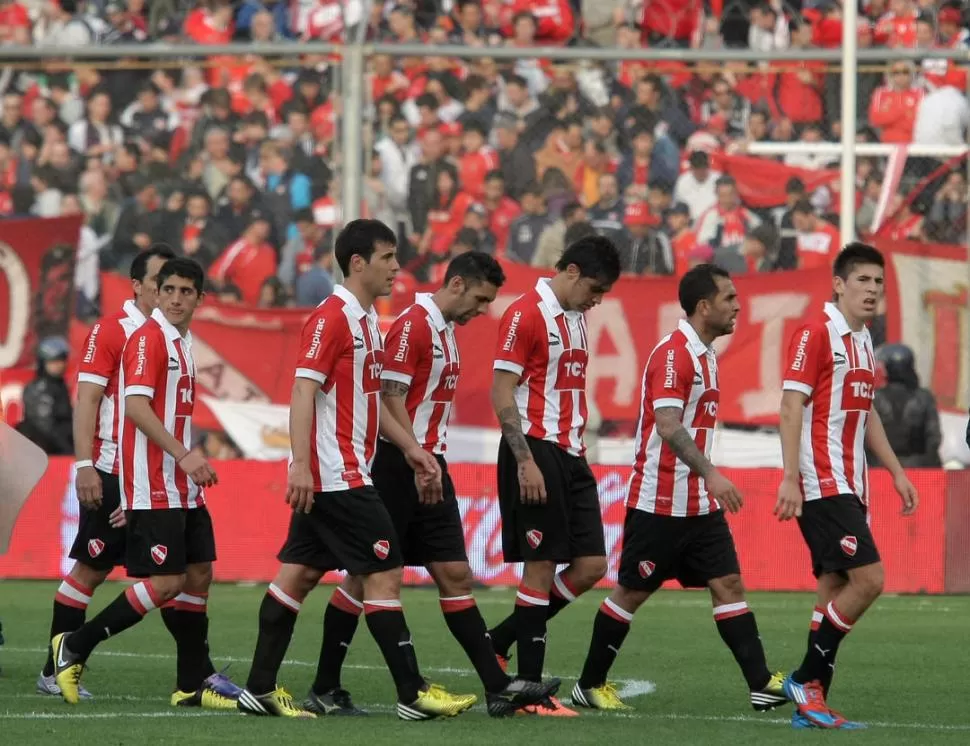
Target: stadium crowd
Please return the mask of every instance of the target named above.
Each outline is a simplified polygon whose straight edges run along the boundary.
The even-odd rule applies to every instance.
[[[124,69],[46,62],[39,67],[9,66],[0,77],[0,216],[84,214],[77,278],[80,314],[97,314],[99,271],[125,270],[133,255],[155,242],[165,242],[202,263],[220,300],[265,306],[314,305],[333,290],[332,236],[340,220],[340,75],[331,58],[300,54],[300,40],[341,41],[359,23],[369,39],[389,42],[518,47],[608,43],[624,49],[645,46],[776,49],[838,47],[841,39],[841,0],[736,0],[582,3],[577,0],[408,0],[374,3],[365,19],[362,0],[166,1],[0,0],[0,44],[57,47],[101,44],[110,59],[112,45],[159,41],[187,45],[178,67],[140,64]],[[474,248],[537,267],[552,267],[567,242],[594,231],[618,244],[626,274],[681,274],[691,265],[712,259],[734,273],[829,264],[838,246],[833,194],[827,186],[811,189],[797,176],[787,180],[787,204],[762,211],[742,203],[736,181],[715,170],[718,153],[742,153],[750,142],[813,142],[838,140],[840,119],[839,76],[820,63],[726,63],[715,68],[678,63],[560,64],[555,61],[372,56],[367,62],[365,137],[368,146],[362,212],[396,228],[405,269],[418,280],[438,279],[451,256]],[[970,116],[965,70],[943,60],[927,59],[858,75],[860,140],[965,145]],[[859,47],[967,47],[969,13],[950,0],[865,0]],[[953,242],[965,237],[967,180],[957,171],[910,205],[899,199],[898,237]],[[870,227],[882,187],[884,160],[861,158],[858,229]],[[191,56],[191,44],[222,44],[239,43],[239,54],[211,60]],[[294,54],[276,58],[247,54],[248,43],[290,40]],[[794,152],[782,159],[791,167],[818,169],[833,166],[831,159]],[[588,27],[583,6],[610,7],[607,30]]]

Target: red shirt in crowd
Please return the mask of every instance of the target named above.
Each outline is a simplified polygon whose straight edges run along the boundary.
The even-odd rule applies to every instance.
[[[640,21],[644,42],[648,41],[651,34],[683,41],[692,39],[699,31],[704,8],[704,0],[663,0],[663,2],[644,2]]]
[[[0,6],[0,41],[11,41],[14,37],[14,29],[19,28],[30,29],[31,25],[29,14],[26,8],[18,2],[12,2]]]
[[[431,253],[441,255],[447,254],[456,235],[463,225],[465,216],[469,207],[476,201],[472,196],[463,191],[458,193],[449,201],[445,200],[435,209],[430,210],[427,216],[428,228],[432,236],[430,248]]]
[[[513,199],[507,196],[503,196],[495,208],[486,207],[489,211],[489,228],[496,238],[497,253],[502,256],[508,241],[508,237],[511,224],[522,212],[520,205]]]
[[[251,244],[242,237],[229,246],[216,261],[209,273],[213,280],[224,283],[232,283],[240,289],[244,302],[254,305],[258,303],[261,288],[266,279],[276,274],[277,268],[276,255],[271,245],[267,243],[256,245]]]
[[[881,17],[875,27],[873,39],[876,44],[897,48],[901,47],[912,48],[916,46],[916,21],[918,14],[915,10],[912,15],[899,17],[892,13],[888,13]]]
[[[899,91],[886,86],[876,90],[870,102],[869,115],[869,124],[880,129],[880,140],[884,143],[911,143],[917,110],[924,93],[922,88],[913,87],[903,91]]]
[[[576,20],[570,0],[514,0],[511,4],[506,4],[502,11],[503,25],[502,31],[507,38],[512,36],[514,16],[520,13],[530,13],[537,22],[536,41],[558,44],[568,41],[576,32]]]
[[[464,191],[479,199],[484,196],[484,184],[486,175],[491,171],[499,168],[499,161],[497,153],[490,147],[484,146],[476,152],[463,154],[459,161],[459,180]]]
[[[792,62],[786,61],[777,64],[783,70],[780,74],[777,99],[780,112],[795,124],[821,121],[824,116],[824,108],[821,93],[825,71],[825,63],[809,61]],[[801,76],[807,72],[811,77],[809,82],[802,81]]]
[[[838,229],[833,225],[823,220],[817,220],[816,230],[808,233],[799,233],[796,240],[796,250],[799,269],[810,269],[831,266],[840,248],[840,235]]]

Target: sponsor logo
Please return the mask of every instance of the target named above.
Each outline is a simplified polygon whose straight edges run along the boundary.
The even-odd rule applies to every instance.
[[[645,579],[650,577],[655,570],[655,564],[651,561],[645,560],[638,563],[638,572],[641,577]]]
[[[136,362],[135,377],[140,376],[144,374],[147,363],[147,337],[143,333],[139,338],[137,343],[136,354],[137,352]]]
[[[354,349],[365,349],[365,343],[362,336],[353,335],[354,343]]]
[[[103,551],[105,547],[105,543],[99,538],[93,538],[88,541],[87,546],[88,553],[91,558],[97,558]]]
[[[807,355],[806,347],[810,338],[810,331],[806,329],[802,332],[790,370],[796,372],[804,370]]]
[[[511,351],[515,343],[517,332],[517,328],[521,320],[522,315],[522,311],[515,311],[509,325],[504,343],[502,348],[505,353]]]
[[[556,390],[565,391],[584,390],[586,382],[586,368],[588,360],[588,355],[586,351],[581,349],[571,349],[562,352],[559,362],[559,368],[555,386]]]
[[[549,332],[549,337],[548,342],[549,346],[561,346],[561,339],[558,334],[553,332]]]
[[[700,375],[695,373],[695,375],[693,381],[693,385],[696,386],[703,385],[703,377]]]
[[[325,324],[325,318],[318,318],[311,340],[311,344],[306,354],[306,359],[315,359],[319,351],[322,344],[322,336]]]
[[[845,535],[840,541],[840,548],[845,555],[849,557],[853,557],[856,555],[858,547],[858,542],[856,537],[851,535]]]
[[[874,374],[864,367],[846,370],[842,383],[842,410],[847,411],[858,411],[867,412],[871,410],[875,392],[875,385]]]
[[[87,346],[83,360],[84,364],[89,364],[94,361],[96,353],[96,339],[101,327],[101,323],[96,323],[93,328],[89,336]]]
[[[409,337],[412,325],[411,320],[406,320],[403,325],[400,337],[398,343],[398,349],[394,356],[394,361],[399,363],[406,361],[409,348]]]
[[[532,529],[525,532],[526,539],[532,549],[537,549],[540,545],[543,539],[543,534],[540,530]]]
[[[676,380],[675,357],[675,352],[672,348],[667,350],[665,359],[664,376],[664,388],[669,389],[675,388]]]
[[[151,547],[150,552],[151,557],[155,564],[161,566],[165,561],[167,557],[167,546],[158,544]]]
[[[435,359],[440,359],[444,357],[444,352],[442,347],[436,344],[432,343],[432,357]]]
[[[388,557],[390,549],[390,542],[384,538],[375,542],[372,547],[375,555],[379,560],[384,560]]]
[[[847,360],[846,356],[840,353],[836,352],[833,355],[833,359],[834,367],[838,367],[843,366],[847,364]]]

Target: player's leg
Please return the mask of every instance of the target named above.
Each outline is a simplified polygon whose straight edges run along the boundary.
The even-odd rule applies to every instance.
[[[823,573],[817,579],[816,603],[813,610],[808,638],[808,646],[811,647],[814,643],[814,639],[824,617],[826,608],[830,602],[834,600],[846,585],[849,579],[842,573]],[[824,675],[820,680],[824,694],[828,697],[834,672],[834,666],[828,668]]]
[[[78,686],[84,663],[97,645],[140,622],[149,612],[162,606],[181,592],[185,581],[186,557],[184,539],[186,510],[142,510],[128,512],[126,566],[131,577],[146,578],[129,587],[95,617],[72,633],[62,633],[52,638],[56,680],[66,701],[73,704],[79,700]]]
[[[357,629],[363,609],[363,587],[361,579],[347,574],[339,585],[334,589],[324,614],[322,643],[315,680],[304,704],[305,708],[319,715],[359,716],[368,714],[354,705],[350,693],[340,685],[342,667]]]

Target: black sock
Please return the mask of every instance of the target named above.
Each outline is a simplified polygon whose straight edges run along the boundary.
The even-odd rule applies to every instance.
[[[255,696],[272,692],[276,687],[276,678],[292,636],[298,614],[302,604],[287,594],[274,584],[270,584],[261,604],[259,615],[259,629],[257,643],[250,672],[247,680],[246,689]]]
[[[587,689],[603,686],[606,682],[609,671],[629,631],[633,615],[606,598],[601,606],[595,618],[589,649],[579,681],[580,688]]]
[[[520,583],[517,593],[515,608],[513,612],[518,656],[518,677],[532,681],[541,681],[546,645],[546,637],[549,599],[548,594],[537,591]]]
[[[449,630],[462,647],[477,673],[486,691],[492,693],[500,692],[508,686],[510,679],[502,670],[498,663],[481,614],[472,596],[465,596],[439,599],[442,611]]]
[[[759,635],[755,617],[745,602],[723,605],[714,608],[714,617],[719,634],[734,656],[741,669],[750,691],[759,691],[766,686],[771,677],[767,664],[763,645]]]
[[[203,681],[216,671],[210,659],[207,637],[208,625],[206,596],[186,594],[182,593],[161,610],[161,616],[166,627],[176,642],[177,654],[177,689],[183,692],[193,692],[201,688]]]
[[[824,607],[816,606],[813,611],[812,621],[808,638],[808,647],[810,648],[814,645],[817,632],[825,613]],[[824,692],[827,698],[830,689],[834,671],[834,666],[830,666],[825,669],[825,673],[819,678]]]
[[[399,702],[411,705],[417,698],[418,692],[424,685],[424,681],[420,674],[410,631],[407,626],[400,602],[396,600],[364,601],[364,613],[369,630],[380,648],[395,683]]]
[[[338,586],[334,591],[326,609],[323,622],[323,636],[316,676],[312,688],[314,693],[323,694],[340,687],[342,666],[358,626],[360,616],[363,606],[361,602],[353,598]]]
[[[94,590],[83,586],[70,576],[66,576],[62,581],[55,596],[49,639],[61,633],[75,631],[84,625],[87,608]],[[53,676],[54,670],[52,651],[48,648],[48,656],[43,669],[43,676]]]
[[[799,669],[791,675],[795,682],[805,683],[817,680],[825,687],[830,686],[834,671],[836,655],[841,642],[855,623],[839,613],[832,601],[827,606],[824,616],[807,649],[805,657]]]
[[[68,650],[85,661],[99,643],[137,624],[149,612],[158,607],[158,597],[149,581],[143,581],[129,587],[97,615],[64,640]]]
[[[574,600],[578,594],[566,578],[563,571],[556,576],[549,598],[549,604],[547,608],[547,621],[554,617]],[[515,614],[513,612],[489,632],[493,648],[496,653],[508,659],[510,649],[516,641]]]

